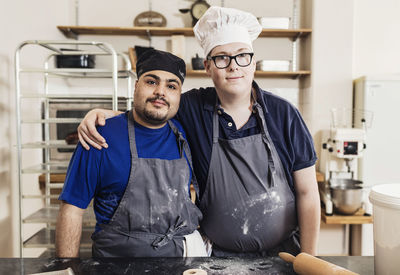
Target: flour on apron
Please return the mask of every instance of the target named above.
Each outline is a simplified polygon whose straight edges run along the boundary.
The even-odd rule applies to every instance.
[[[181,257],[183,253],[183,244],[184,236],[190,234],[196,230],[202,217],[200,210],[191,202],[188,193],[188,185],[190,177],[191,161],[191,155],[186,141],[173,123],[168,121],[169,126],[177,138],[181,158],[172,160],[139,158],[137,152],[132,111],[128,115],[128,127],[131,156],[131,170],[129,180],[124,194],[109,224],[101,225],[102,229],[92,236],[93,241],[92,252],[94,257]],[[197,191],[198,189],[197,183],[193,178],[192,183]],[[190,165],[186,162],[185,153]]]
[[[255,102],[256,114],[261,133],[256,135],[230,140],[220,139],[219,134],[219,120],[216,103],[213,116],[213,145],[207,184],[203,195],[200,204],[204,217],[201,223],[201,228],[214,244],[214,250],[218,252],[218,256],[223,256],[225,252],[229,253],[234,252],[241,253],[266,251],[277,246],[291,237],[297,229],[297,218],[294,194],[289,186],[278,154],[269,135],[261,106]],[[297,244],[293,244],[295,249],[299,249]]]

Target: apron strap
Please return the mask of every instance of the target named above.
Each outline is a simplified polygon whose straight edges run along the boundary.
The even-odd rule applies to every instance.
[[[129,140],[131,155],[132,158],[137,159],[138,157],[137,148],[136,148],[135,129],[134,125],[133,110],[135,109],[131,108],[133,109],[128,113],[128,130]]]
[[[179,130],[171,120],[169,120],[167,121],[169,126],[172,130],[177,139],[179,150],[180,158],[182,158],[183,154],[184,146],[184,142],[185,140],[182,134]],[[189,153],[190,155],[190,152]]]
[[[177,139],[179,149],[180,157],[183,158],[183,152],[185,153],[188,160],[189,166],[192,172],[192,178],[191,182],[195,190],[196,196],[199,199],[199,186],[194,173],[192,162],[192,158],[190,149],[187,142],[179,130],[171,120],[167,120],[168,124],[174,133]],[[128,114],[128,129],[129,139],[131,154],[132,158],[138,159],[138,155],[136,146],[135,131],[133,113],[133,108]]]
[[[199,186],[196,178],[194,172],[192,161],[192,157],[190,149],[186,140],[183,136],[183,135],[176,126],[171,120],[167,120],[170,127],[173,131],[177,139],[178,144],[180,152],[180,156],[182,159],[183,155],[183,151],[184,152],[187,158],[189,166],[192,172],[192,175],[191,182],[194,188],[196,196],[196,198],[199,198]]]
[[[218,108],[218,96],[216,93],[216,98],[215,103],[213,115],[213,144],[217,144],[218,143],[219,135],[219,123]]]
[[[219,119],[217,111],[217,106],[215,106],[213,116],[213,144],[214,144],[218,143],[219,135]]]
[[[268,151],[268,163],[269,163],[268,167],[271,186],[275,186],[275,182],[276,172],[275,163],[273,158],[273,154],[270,142],[272,142],[271,138],[267,129],[267,127],[264,116],[262,115],[263,113],[262,109],[260,105],[256,100],[253,107],[256,107],[256,116],[259,122],[261,130],[262,137]]]
[[[268,152],[268,161],[269,165],[268,165],[270,185],[275,187],[275,176],[276,172],[275,165],[273,158],[272,153],[270,142],[272,142],[268,132],[266,123],[264,118],[261,114],[263,113],[260,104],[256,100],[252,92],[251,95],[255,102],[253,106],[256,107],[256,112],[257,116],[256,116],[260,126],[263,140],[266,145]],[[213,142],[214,144],[218,143],[219,135],[219,119],[217,111],[218,105],[218,96],[216,95],[213,117]]]

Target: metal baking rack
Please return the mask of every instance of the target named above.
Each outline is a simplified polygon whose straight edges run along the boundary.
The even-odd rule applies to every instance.
[[[110,44],[93,41],[74,41],[66,40],[60,41],[31,40],[22,42],[17,48],[15,54],[15,81],[18,167],[19,215],[20,257],[40,256],[41,253],[54,254],[54,231],[58,213],[58,194],[62,188],[68,161],[52,161],[50,157],[51,150],[75,148],[75,144],[69,144],[64,140],[50,140],[50,125],[58,124],[79,123],[83,117],[65,118],[50,117],[49,105],[57,101],[74,103],[78,104],[84,102],[106,102],[115,110],[122,105],[126,111],[131,109],[133,97],[132,88],[132,79],[136,78],[135,73],[131,71],[131,64],[127,55],[116,52]],[[102,79],[106,79],[108,92],[104,94],[86,92],[70,93],[52,88],[50,84],[56,79],[63,81],[78,79],[83,82],[87,79]],[[78,55],[86,54],[92,55],[105,61],[100,68],[56,68],[52,63],[58,55]],[[84,214],[81,247],[86,253],[91,244],[90,236],[93,231],[96,222],[92,207],[88,207]],[[25,65],[30,61],[26,52],[32,51],[39,56],[43,56],[43,62],[34,67]],[[41,88],[36,91],[23,82],[34,79],[33,74],[36,78]],[[120,81],[124,81],[126,94],[122,97],[118,87]],[[43,108],[40,112],[28,104],[31,100]],[[65,51],[61,47],[73,47],[81,51]],[[25,252],[31,248],[36,248],[32,253]],[[82,91],[87,90],[87,86],[83,85]],[[31,202],[28,208],[27,201]],[[40,184],[38,178],[42,180]]]

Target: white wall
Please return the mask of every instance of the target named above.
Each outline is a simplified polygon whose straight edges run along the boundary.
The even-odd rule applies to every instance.
[[[312,55],[311,68],[312,72],[310,84],[311,88],[307,94],[309,106],[307,109],[311,116],[309,126],[314,138],[315,147],[319,156],[321,149],[321,137],[323,129],[329,129],[331,117],[330,109],[338,107],[351,107],[352,103],[352,74],[353,26],[353,1],[349,0],[332,0],[328,1],[313,1],[312,26]],[[340,255],[345,254],[348,249],[348,233],[343,226],[337,225],[326,225],[322,224],[320,234],[317,253],[320,255]]]
[[[351,106],[352,79],[361,75],[373,73],[399,73],[400,39],[397,34],[400,26],[400,17],[396,14],[400,9],[400,2],[396,0],[329,0],[323,1],[303,0],[311,9],[303,27],[313,27],[311,45],[312,53],[310,66],[313,74],[307,82],[301,96],[303,113],[319,148],[319,131],[329,127],[329,110],[334,107]],[[0,233],[0,257],[18,256],[17,209],[18,204],[16,189],[15,140],[13,55],[17,46],[21,41],[29,39],[65,39],[55,25],[74,25],[74,0],[40,0],[34,1],[20,0],[3,2],[0,11],[0,95],[0,121],[2,128],[0,135]],[[148,9],[147,1],[127,1],[86,0],[80,2],[79,25],[124,26],[132,26],[132,21],[137,14]],[[251,0],[252,4],[241,0],[224,1],[225,6],[240,8],[252,12],[257,16],[291,16],[291,0],[280,1],[272,0]],[[169,1],[153,0],[153,9],[164,14],[167,18],[169,27],[190,26],[190,17],[179,13],[178,8],[187,8],[192,3],[184,0],[173,0]],[[99,40],[112,43],[118,51],[126,51],[128,46],[149,44],[145,38],[98,36],[80,36],[81,40]],[[286,58],[288,42],[267,39],[256,43],[255,48],[262,58],[269,58],[272,51],[281,58]],[[289,80],[259,79],[262,88],[284,88],[290,90],[299,89],[298,82]],[[185,60],[190,64],[190,58],[201,51],[193,39],[187,39]],[[192,78],[185,82],[185,88],[211,85],[211,80],[202,78]],[[166,50],[170,45],[161,37],[153,37],[153,46]],[[212,4],[220,5],[222,1],[208,0]],[[38,57],[32,56],[29,62],[34,64]],[[37,84],[33,82],[31,86],[35,88]]]
[[[354,79],[364,75],[400,74],[400,38],[399,34],[400,24],[400,18],[398,14],[400,10],[400,1],[394,0],[372,1],[374,0],[355,0],[354,24],[353,75]],[[357,227],[357,238],[361,240],[360,246],[355,246],[358,252],[362,253],[362,255],[373,255],[373,231],[372,224]],[[387,128],[387,133],[391,130]]]
[[[16,152],[14,81],[14,53],[19,43],[25,40],[48,40],[67,39],[56,29],[56,25],[74,25],[76,20],[74,5],[76,0],[64,0],[60,1],[42,0],[34,1],[20,0],[4,2],[0,11],[0,36],[2,40],[0,51],[0,118],[3,129],[0,136],[0,231],[4,234],[0,235],[0,257],[18,256],[19,233],[18,228],[18,187]],[[134,1],[120,0],[116,1],[100,0],[79,1],[79,9],[78,20],[80,25],[99,26],[132,26],[135,16],[148,9],[148,1]],[[225,1],[225,6],[243,9],[253,13],[257,16],[292,16],[292,0],[284,0],[277,2],[273,0],[254,1],[259,5],[252,5],[240,0]],[[186,27],[191,26],[191,20],[189,15],[179,13],[178,8],[186,8],[191,5],[191,1],[179,0],[164,1],[160,0],[153,0],[153,10],[160,12],[167,18],[167,27]],[[254,46],[259,58],[291,59],[291,43],[289,39],[267,39],[258,40]],[[149,46],[148,40],[143,37],[94,36],[82,35],[79,40],[97,40],[111,43],[119,52],[127,51],[128,46],[140,45]],[[296,101],[298,96],[298,80],[259,79],[259,84],[265,89],[274,88],[275,91]],[[202,54],[201,48],[197,44],[194,38],[186,38],[186,46],[185,61],[190,65],[190,59],[197,53]],[[206,78],[188,78],[185,82],[184,89],[212,85],[211,80]],[[41,88],[40,79],[30,76],[23,85],[24,89],[34,93]],[[161,49],[170,50],[170,39],[165,37],[153,37],[151,46]],[[36,175],[23,176],[31,193],[40,194]],[[37,56],[34,51],[27,50],[28,54],[24,56],[24,65],[33,66],[42,61],[41,56]],[[29,150],[23,157],[29,161],[40,161],[40,151]],[[35,203],[28,201],[23,216],[39,207],[42,202]],[[33,126],[28,136],[35,141],[40,135],[40,130]],[[209,0],[209,4],[220,5],[224,1],[214,0]],[[30,112],[39,110],[38,106],[28,106]]]
[[[400,7],[400,2],[395,0],[384,0],[380,1],[366,0],[358,0],[344,1],[314,1],[313,24],[313,36],[312,87],[313,99],[312,106],[313,112],[312,131],[316,144],[317,151],[320,151],[320,130],[329,128],[330,114],[329,110],[334,107],[343,107],[352,108],[352,80],[363,75],[372,74],[392,74],[400,72],[400,39],[398,35],[400,26],[400,18],[398,14]],[[319,248],[319,254],[341,254],[347,252],[342,248],[349,248],[338,243],[338,236],[342,235],[342,240],[349,238],[341,226],[322,226]],[[361,231],[357,227],[357,238],[362,240],[362,244],[352,245],[357,248],[352,252],[373,255],[372,224],[363,226]]]
[[[399,14],[400,8],[400,1],[396,0],[383,0],[379,1],[369,0],[355,0],[354,17],[354,33],[353,78],[357,78],[363,75],[372,74],[387,74],[400,73],[400,18]]]
[[[63,37],[54,26],[60,24],[72,24],[73,15],[70,9],[68,0],[60,0],[56,1],[48,0],[39,0],[37,1],[2,1],[0,12],[0,37],[1,41],[0,46],[0,121],[2,129],[0,132],[0,233],[0,257],[5,257],[18,256],[18,201],[15,147],[16,143],[15,127],[15,118],[14,79],[14,52],[20,42],[30,39],[63,39]],[[33,89],[37,87],[36,82],[27,82],[26,85]],[[37,56],[31,56],[29,62],[35,63]],[[38,184],[33,185],[38,189]],[[37,184],[37,176],[34,179]]]
[[[331,0],[329,1],[314,1],[313,21],[312,58],[312,74],[311,78],[313,119],[311,132],[316,135],[315,140],[317,149],[320,148],[320,129],[329,129],[330,123],[330,109],[336,107],[351,107],[352,93],[352,60],[353,26],[353,0],[341,0],[335,1]],[[340,20],[338,20],[338,14],[340,14]]]

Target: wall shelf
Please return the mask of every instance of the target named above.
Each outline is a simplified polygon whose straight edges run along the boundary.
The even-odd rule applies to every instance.
[[[351,215],[343,215],[335,214],[331,216],[326,216],[325,213],[324,208],[321,208],[321,220],[326,224],[334,224],[338,225],[338,224],[342,225],[347,224],[368,224],[373,223],[373,217],[371,216],[366,216],[364,215],[364,211],[363,209],[359,209],[355,214]]]
[[[305,76],[309,76],[311,73],[311,71],[303,70],[301,71],[256,71],[255,73],[255,77],[259,77],[268,78],[268,77],[273,78],[296,78]],[[205,70],[187,70],[187,76],[198,77],[203,77],[207,76]]]
[[[161,36],[182,35],[190,37],[194,36],[193,28],[189,27],[185,28],[148,27],[114,27],[110,26],[106,27],[102,26],[56,26],[66,37],[77,39],[79,35],[114,35],[147,36],[150,40],[152,36]],[[313,30],[306,28],[300,29],[263,29],[259,36],[259,37],[282,38],[288,38],[292,40],[295,45],[297,38],[303,38],[309,36]],[[295,70],[293,71],[256,71],[255,77],[264,78],[279,78],[296,79],[308,76],[312,73],[308,70]],[[196,77],[205,77],[206,75],[205,70],[187,70],[187,76]]]
[[[108,26],[110,27],[98,26],[56,26],[66,37],[71,38],[75,38],[79,35],[83,34],[90,35],[127,35],[150,36],[166,36],[175,35],[194,36],[193,28],[176,28],[154,27],[116,27]],[[301,29],[263,29],[259,37],[284,37],[291,38],[295,40],[299,37],[303,37],[307,36],[311,34],[312,30],[307,28]]]

